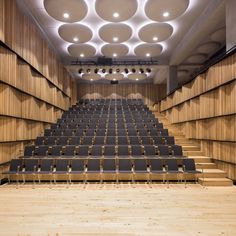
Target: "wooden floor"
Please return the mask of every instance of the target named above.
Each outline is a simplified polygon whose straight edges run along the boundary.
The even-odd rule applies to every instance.
[[[150,188],[147,184],[120,184],[118,187],[114,184],[104,184],[102,185],[89,183],[85,188],[83,184],[75,184],[68,188],[63,184],[54,186],[51,188],[47,185],[36,186],[34,190],[31,185],[20,186],[17,190],[16,185],[5,185],[0,187],[0,236],[17,235],[38,235],[42,236],[79,235],[126,235],[146,235],[177,236],[190,236],[194,235],[215,236],[219,235],[230,236],[236,236],[236,187],[204,187],[192,184],[185,189],[183,184],[171,184],[169,190],[166,185],[158,184],[152,184]]]

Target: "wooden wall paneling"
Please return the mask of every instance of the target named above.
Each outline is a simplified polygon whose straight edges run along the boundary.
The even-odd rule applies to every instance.
[[[2,0],[0,0],[0,39],[3,43],[5,40],[4,34],[5,30],[4,21],[5,16],[5,12],[4,1]]]
[[[142,98],[146,104],[151,105],[152,105],[156,102],[162,97],[165,92],[165,90],[162,85],[144,84],[120,84],[116,85],[102,84],[78,84],[78,88],[77,91],[78,95],[78,99],[85,98],[91,99],[106,98]]]

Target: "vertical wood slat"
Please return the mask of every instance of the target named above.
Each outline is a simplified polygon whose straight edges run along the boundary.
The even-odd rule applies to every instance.
[[[140,98],[144,100],[145,104],[151,106],[160,99],[165,96],[166,91],[165,86],[161,85],[145,84],[120,84],[116,85],[100,84],[79,84],[78,87],[78,99],[85,98],[91,99],[106,98],[129,98],[136,99]]]

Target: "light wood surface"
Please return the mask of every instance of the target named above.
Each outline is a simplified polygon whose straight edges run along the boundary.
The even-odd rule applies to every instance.
[[[139,99],[143,99],[144,103],[150,106],[151,106],[165,96],[166,92],[166,85],[143,84],[120,84],[116,85],[104,84],[78,84],[78,99],[84,98],[91,99],[112,98],[121,99],[119,98]]]
[[[236,180],[236,103],[236,53],[213,66],[205,73],[199,76],[192,81],[188,83],[163,100],[155,108],[159,109],[168,119],[173,124],[186,135],[187,138],[200,142],[201,149],[204,154],[214,159],[218,167],[227,172],[229,178]]]
[[[15,185],[9,185],[1,187],[0,196],[0,235],[4,236],[17,235],[40,235],[57,236],[66,235],[139,235],[178,236],[189,235],[216,236],[223,235],[232,236],[236,234],[236,187],[213,187],[209,188],[198,185],[188,185],[186,189],[183,185],[170,185],[169,190],[166,185],[158,184],[150,186],[143,184],[136,184],[132,186],[128,184],[120,184],[117,188],[115,184],[103,184],[102,187],[98,184],[89,184],[84,188],[84,184],[77,184],[68,188],[64,185],[53,186],[51,189],[45,185],[38,186],[34,189],[29,185],[21,186],[17,189]]]
[[[77,98],[77,85],[75,80],[71,78],[69,74],[56,57],[55,53],[51,50],[43,39],[35,23],[22,13],[18,7],[16,0],[0,0],[0,38],[1,42],[0,51],[0,164],[22,155],[23,150],[25,145],[33,141],[37,136],[41,135],[46,127],[55,122],[68,107],[76,102]]]

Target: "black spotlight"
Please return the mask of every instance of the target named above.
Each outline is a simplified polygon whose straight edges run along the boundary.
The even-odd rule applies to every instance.
[[[94,71],[95,74],[99,73],[98,72],[98,68],[95,68]]]
[[[142,68],[141,68],[139,69],[140,73],[142,73],[143,75],[144,71]]]
[[[149,73],[151,73],[151,69],[149,68],[148,68],[145,70]]]
[[[132,68],[132,73],[135,73],[136,71],[136,69],[134,68]]]
[[[109,74],[112,74],[113,71],[111,67],[109,70]]]
[[[126,67],[124,70],[127,75],[129,72],[129,71]]]
[[[78,71],[79,75],[80,74],[84,71],[83,70],[81,67]]]
[[[87,72],[88,73],[92,72],[91,71],[88,67]]]
[[[120,71],[119,67],[118,69],[117,67],[116,72],[119,73]]]
[[[106,69],[104,67],[102,70],[102,73],[106,73]]]

